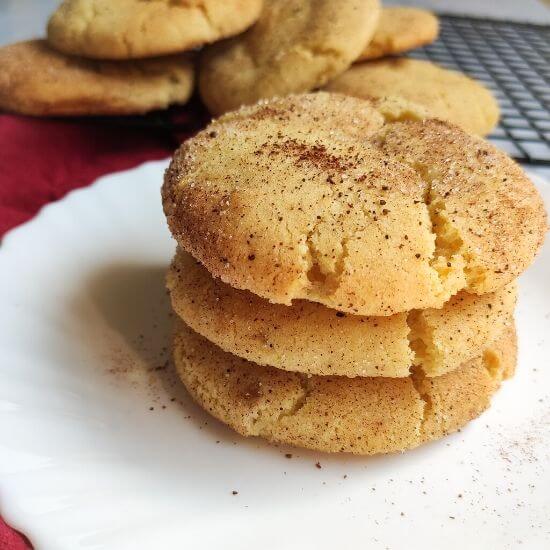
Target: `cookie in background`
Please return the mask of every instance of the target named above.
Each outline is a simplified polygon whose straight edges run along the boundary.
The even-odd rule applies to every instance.
[[[439,32],[439,20],[433,13],[423,9],[401,6],[383,7],[379,22],[374,35],[357,61],[375,59],[398,54],[429,44],[437,39]]]
[[[14,44],[0,48],[0,109],[29,115],[42,116],[123,115],[145,113],[153,110],[166,108],[174,104],[184,104],[192,94],[194,83],[194,66],[192,55],[188,53],[149,59],[123,62],[109,61],[95,61],[66,55],[53,50],[45,40],[32,40]]]
[[[341,93],[365,99],[396,95],[418,104],[426,108],[430,116],[452,122],[468,132],[476,135],[485,136],[497,125],[500,113],[497,101],[489,90],[477,81],[461,73],[441,67],[429,61],[404,58],[385,58],[380,60],[354,64],[351,68],[333,80],[325,87],[326,91]]]
[[[199,90],[202,99],[212,114],[219,115],[243,105],[256,103],[258,100],[313,90],[322,86],[348,68],[359,56],[373,35],[379,18],[380,8],[378,0],[343,0],[336,2],[332,0],[265,0],[263,10],[257,23],[245,33],[228,41],[223,41],[206,48],[201,57],[199,68]]]
[[[241,33],[258,19],[262,5],[262,0],[198,0],[191,2],[124,0],[64,0],[48,22],[47,37],[51,47],[68,54],[100,59],[130,59],[159,56],[187,51],[218,40]]]

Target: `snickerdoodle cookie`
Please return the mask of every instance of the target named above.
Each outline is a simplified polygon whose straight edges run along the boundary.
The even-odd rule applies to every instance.
[[[316,303],[302,300],[295,302],[291,307],[271,303],[247,291],[237,290],[210,276],[209,272],[181,248],[175,257],[167,278],[173,309],[188,326],[224,350],[259,364],[270,365],[281,369],[319,375],[409,377],[412,365],[419,365],[426,376],[438,376],[477,356],[486,343],[494,340],[509,324],[514,310],[516,294],[515,281],[497,292],[480,295],[459,293],[440,309],[417,310],[386,317],[369,317],[344,314]]]
[[[282,0],[266,0],[259,21],[243,35],[207,48],[201,59],[199,74],[199,90],[203,100],[211,112],[217,115],[245,104],[251,104],[261,99],[308,91],[320,87],[345,70],[358,57],[373,34],[379,17],[380,8],[378,0]]]
[[[18,43],[0,48],[0,109],[31,115],[112,115],[137,114],[167,107],[172,104],[184,104],[192,93],[194,78],[192,59],[186,54],[129,62],[102,62],[67,56],[52,49],[42,39]]]
[[[212,275],[237,288],[246,289],[273,302],[290,305],[294,299],[306,299],[354,314],[383,316],[414,309],[439,308],[461,289],[480,294],[497,290],[516,278],[533,260],[546,232],[546,219],[541,197],[519,166],[492,145],[445,122],[412,118],[387,122],[372,102],[322,93],[289,97],[261,104],[213,122],[178,150],[164,179],[163,202],[169,225],[180,245],[202,263]]]
[[[418,373],[406,378],[352,378],[333,376],[309,376],[258,365],[224,352],[179,321],[175,331],[174,357],[178,373],[191,395],[205,410],[243,435],[263,437],[271,441],[328,452],[347,452],[366,455],[401,451],[444,436],[460,428],[483,412],[489,406],[491,396],[498,388],[502,379],[513,374],[516,358],[515,332],[512,326],[496,341],[480,351],[480,356],[464,364],[456,370],[436,378],[425,378]]]
[[[380,18],[375,33],[358,60],[376,59],[397,54],[431,43],[437,38],[439,31],[439,23],[437,17],[429,11],[417,8],[400,6],[382,8]]]
[[[430,116],[455,123],[468,132],[483,136],[488,134],[498,122],[499,110],[497,102],[489,90],[476,81],[461,73],[449,70],[428,61],[403,58],[396,58],[356,64],[327,85],[325,90],[368,99],[391,95],[397,95],[427,108]]]
[[[48,26],[48,40],[54,48],[64,53],[99,59],[132,59],[178,53],[242,32],[258,19],[262,5],[261,0],[158,0],[154,1],[132,0],[64,0],[51,17]]]

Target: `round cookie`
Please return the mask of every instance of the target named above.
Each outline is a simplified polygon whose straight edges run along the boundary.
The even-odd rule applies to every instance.
[[[0,49],[0,109],[31,115],[114,115],[137,114],[167,107],[172,104],[182,104],[187,101],[193,90],[194,75],[192,58],[185,54],[132,62],[100,62],[67,56],[52,49],[42,39],[13,44]]]
[[[182,0],[159,0],[153,1],[129,0],[64,0],[50,18],[47,31],[48,40],[52,47],[64,53],[99,59],[133,59],[178,53],[240,33],[256,21],[262,8],[262,0],[195,0],[191,2]]]
[[[275,303],[290,305],[293,299],[308,299],[351,314],[384,316],[414,309],[439,308],[461,289],[479,293],[493,292],[513,280],[532,262],[546,232],[546,220],[541,197],[520,168],[511,159],[488,143],[441,121],[414,119],[412,113],[387,123],[375,104],[349,97],[319,93],[278,99],[223,117],[182,145],[164,176],[163,202],[169,225],[180,245],[204,265],[211,274],[236,288],[248,290]]]
[[[402,451],[439,438],[460,428],[488,408],[492,394],[497,390],[502,379],[513,373],[516,359],[515,331],[511,327],[479,357],[440,377],[426,379],[417,374],[407,378],[352,378],[332,376],[308,376],[257,365],[224,352],[179,322],[175,331],[174,356],[177,371],[192,397],[207,411],[242,435],[263,437],[271,441],[328,452],[347,452],[364,455]]]
[[[333,80],[326,86],[326,90],[367,99],[391,95],[396,95],[426,107],[430,116],[452,122],[468,132],[483,136],[488,134],[497,124],[499,117],[499,109],[495,98],[483,85],[463,74],[446,69],[428,61],[403,58],[397,58],[357,64]]]
[[[379,17],[380,9],[378,0],[344,0],[337,2],[330,0],[265,0],[261,15],[257,23],[243,35],[207,48],[202,54],[199,71],[199,89],[201,97],[211,113],[217,115],[245,104],[252,104],[261,99],[308,91],[322,86],[349,67],[372,36]]]
[[[280,369],[318,375],[406,377],[410,375],[411,365],[419,365],[426,376],[438,376],[477,356],[485,344],[494,340],[510,323],[516,301],[516,286],[515,281],[497,292],[478,296],[461,292],[441,309],[418,310],[386,317],[368,317],[342,314],[317,303],[297,300],[291,307],[271,303],[247,291],[235,289],[214,278],[190,255],[179,249],[166,278],[173,309],[188,326],[223,350],[259,364],[272,366]]]
[[[437,39],[439,32],[439,22],[436,16],[427,10],[411,7],[395,6],[382,8],[378,25],[373,37],[361,54],[357,61],[376,59],[401,53],[431,43]]]

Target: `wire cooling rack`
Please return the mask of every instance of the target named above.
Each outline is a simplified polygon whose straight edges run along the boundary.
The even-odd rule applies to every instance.
[[[410,57],[429,60],[452,69],[459,70],[484,83],[497,97],[501,110],[500,124],[489,137],[490,141],[521,162],[550,166],[550,26],[517,23],[448,15],[440,15],[441,31],[438,41],[425,47],[408,53]]]

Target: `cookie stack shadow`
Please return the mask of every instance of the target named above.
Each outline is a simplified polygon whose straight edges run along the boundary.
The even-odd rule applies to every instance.
[[[261,436],[269,440],[323,451],[368,454],[403,451],[457,430],[484,411],[503,380],[513,375],[516,363],[516,337],[513,319],[517,277],[534,260],[546,230],[546,216],[537,190],[513,161],[482,139],[467,134],[454,125],[424,117],[413,105],[397,101],[369,101],[321,92],[268,101],[224,115],[180,148],[166,173],[163,194],[164,209],[178,248],[166,280],[177,319],[174,336],[174,354],[177,371],[191,395],[204,409],[243,435]]]

